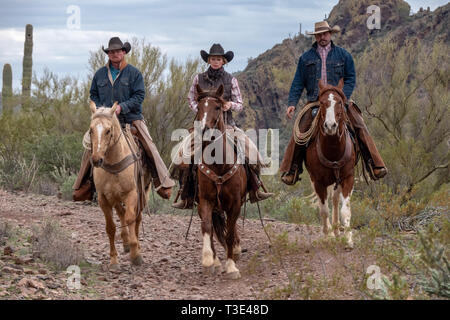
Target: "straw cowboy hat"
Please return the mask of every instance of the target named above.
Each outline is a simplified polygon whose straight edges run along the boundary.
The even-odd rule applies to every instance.
[[[337,25],[332,27],[332,28],[329,26],[327,21],[321,21],[316,23],[315,24],[315,28],[314,32],[307,32],[308,35],[313,35],[326,32],[337,33],[341,31],[340,27],[338,26]]]
[[[213,44],[210,49],[210,51],[208,54],[206,51],[202,50],[200,52],[201,56],[204,61],[208,63],[208,60],[209,56],[222,56],[229,62],[233,59],[234,55],[233,51],[229,51],[225,53],[223,47],[219,44]]]
[[[114,50],[121,49],[125,51],[125,53],[127,53],[131,50],[131,46],[129,42],[122,43],[122,42],[119,37],[113,37],[109,40],[108,47],[109,48],[104,48],[102,45],[102,49],[107,55],[110,50]]]

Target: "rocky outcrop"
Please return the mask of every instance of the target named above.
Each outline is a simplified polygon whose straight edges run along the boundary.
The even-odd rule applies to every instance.
[[[408,38],[417,37],[431,43],[435,41],[442,41],[449,43],[449,32],[446,22],[450,19],[449,15],[450,3],[433,11],[424,10],[410,16],[410,7],[408,3],[402,0],[391,0],[375,3],[371,0],[341,0],[331,11],[327,20],[331,26],[340,25],[342,32],[334,37],[335,43],[349,50],[355,59],[374,41],[390,36],[401,46]],[[286,39],[249,62],[245,70],[235,75],[239,81],[246,109],[245,113],[236,116],[238,122],[244,129],[251,128],[281,128],[280,136],[285,140],[290,134],[290,129],[283,120],[291,82],[294,75],[299,56],[310,47],[314,38],[299,34],[292,38]],[[372,4],[379,5],[381,13],[381,30],[370,30],[366,27],[369,16],[366,9]]]

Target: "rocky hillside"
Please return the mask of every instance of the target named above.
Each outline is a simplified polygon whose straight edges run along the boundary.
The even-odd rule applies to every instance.
[[[430,43],[440,40],[448,43],[450,33],[445,22],[449,20],[450,3],[431,12],[426,10],[410,16],[410,7],[408,3],[402,0],[391,0],[375,3],[371,0],[342,0],[331,10],[327,20],[331,26],[340,25],[342,32],[334,36],[334,42],[338,45],[346,48],[352,53],[355,59],[374,41],[392,35],[397,41],[399,46],[406,40],[413,37],[417,37]],[[294,37],[283,41],[249,62],[245,70],[237,74],[247,111],[236,117],[243,128],[255,127],[260,128],[280,128],[282,141],[286,139],[290,134],[291,123],[287,124],[284,118],[284,114],[289,90],[299,56],[310,47],[314,40],[302,34],[298,34]],[[369,30],[366,25],[368,16],[367,7],[373,4],[379,5],[381,12],[381,30]]]

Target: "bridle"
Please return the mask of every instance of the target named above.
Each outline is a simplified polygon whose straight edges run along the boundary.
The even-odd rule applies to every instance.
[[[125,134],[124,138],[125,137],[131,152],[131,154],[125,157],[118,162],[113,164],[109,164],[104,161],[101,163],[100,167],[106,171],[112,174],[116,174],[121,172],[127,168],[132,164],[137,161],[140,157],[139,153],[136,154],[134,153],[130,143]],[[117,139],[111,145],[111,141],[113,138],[114,126],[111,129],[111,136],[108,143],[107,147],[105,151],[105,157],[109,150],[110,150],[118,143],[121,138],[124,130],[120,129],[120,133]],[[109,116],[101,114],[98,114],[93,117],[93,119],[100,117],[109,118],[113,118]],[[90,138],[92,133],[90,129]],[[93,164],[91,157],[91,165]],[[92,138],[91,141],[92,144]]]
[[[346,128],[345,123],[348,122],[348,118],[346,114],[343,110],[345,110],[344,109],[343,105],[337,115],[337,120],[338,126],[337,130],[338,130],[337,134],[340,142],[344,134],[347,129]],[[323,130],[324,117],[326,113],[323,112],[319,112],[320,123],[323,125],[319,125],[319,129],[321,134],[324,136],[326,135],[324,131]],[[340,93],[336,90],[335,90],[331,88],[322,92],[321,96],[325,94],[326,92],[331,91],[337,93],[340,98],[339,104],[343,104],[344,102],[342,98]],[[340,125],[342,121],[344,125],[344,130],[341,130]],[[319,99],[320,101],[320,96]]]
[[[222,186],[225,183],[235,175],[239,168],[239,166],[237,163],[237,157],[236,160],[229,170],[221,176],[217,175],[214,171],[205,164],[201,162],[198,167],[201,173],[214,182],[217,190],[217,203],[220,211],[222,208],[220,197]],[[223,113],[224,113],[221,109],[212,129],[216,129],[219,122],[222,117],[223,119]],[[203,95],[205,96],[201,96],[196,100],[199,102],[203,99],[209,97],[220,101],[221,108],[223,104],[218,97],[207,95]],[[219,139],[223,139],[223,137],[226,132],[226,125],[227,127],[226,121],[224,121],[225,129],[221,134],[221,135],[215,142]],[[226,144],[226,138],[225,141]]]
[[[318,157],[321,164],[326,167],[332,169],[336,180],[334,190],[336,190],[338,186],[342,181],[343,177],[340,176],[340,169],[351,159],[352,151],[352,142],[346,125],[345,124],[348,119],[346,113],[342,111],[338,112],[338,120],[337,118],[338,126],[337,133],[339,142],[341,141],[343,136],[345,135],[345,149],[343,154],[340,159],[336,161],[332,161],[326,158],[321,148],[320,137],[326,135],[323,131],[324,116],[324,112],[320,112],[320,120],[319,128],[320,132],[317,136],[316,143],[316,148]],[[336,90],[330,88],[322,92],[321,96],[330,90],[339,94],[340,99],[339,103],[341,104],[344,102],[340,93]],[[340,131],[341,122],[343,122],[344,129]],[[342,110],[345,108],[342,106]]]

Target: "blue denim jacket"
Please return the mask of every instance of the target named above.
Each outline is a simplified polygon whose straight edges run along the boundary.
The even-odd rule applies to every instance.
[[[96,103],[97,107],[111,107],[116,100],[121,107],[121,112],[118,116],[120,123],[130,123],[133,121],[143,119],[142,112],[142,105],[145,95],[145,89],[143,77],[140,71],[128,63],[120,72],[116,79],[112,82],[108,75],[108,65],[101,68],[95,73],[90,90],[90,99]]]
[[[318,82],[321,77],[321,67],[322,61],[320,56],[317,52],[317,42],[315,42],[311,49],[302,54],[299,60],[295,76],[290,89],[288,102],[288,106],[296,106],[301,96],[304,89],[306,88],[307,96],[307,101],[317,101],[319,92]],[[326,66],[327,72],[327,82],[332,85],[336,86],[341,78],[344,78],[344,86],[343,90],[348,100],[349,99],[355,87],[356,76],[353,58],[349,52],[342,48],[334,45],[331,40],[331,49],[327,56]]]

